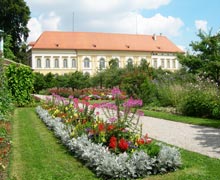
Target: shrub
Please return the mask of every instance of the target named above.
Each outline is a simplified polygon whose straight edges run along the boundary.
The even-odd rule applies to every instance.
[[[13,106],[12,99],[9,92],[7,83],[6,78],[4,72],[5,74],[5,71],[3,67],[2,60],[1,58],[0,60],[0,120],[6,120],[6,118],[9,113],[9,112],[13,110]]]
[[[32,102],[32,98],[31,94],[33,91],[34,76],[32,70],[31,71],[30,67],[24,66],[20,66],[22,65],[17,66],[14,64],[10,64],[6,70],[6,75],[8,84],[9,92],[10,92],[12,96],[14,101],[15,101],[16,105],[20,106],[24,106],[29,104]]]
[[[213,83],[210,79],[198,76],[195,82],[189,84],[185,84],[185,92],[183,93],[183,97],[178,105],[178,109],[182,114],[190,116],[203,117],[214,118],[218,119],[220,116],[220,105],[219,90],[215,83]]]

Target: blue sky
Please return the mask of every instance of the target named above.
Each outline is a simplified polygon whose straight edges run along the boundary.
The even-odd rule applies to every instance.
[[[219,0],[140,0],[26,0],[27,4],[30,8],[31,12],[31,18],[28,25],[30,32],[28,41],[35,41],[43,31],[73,31],[73,11],[74,13],[74,31],[110,32],[114,33],[141,34],[159,34],[161,33],[166,36],[177,45],[182,48],[188,49],[190,42],[198,40],[197,34],[199,29],[207,32],[212,28],[212,33],[216,33],[220,28],[220,4]]]

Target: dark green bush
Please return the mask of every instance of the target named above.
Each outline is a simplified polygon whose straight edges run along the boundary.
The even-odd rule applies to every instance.
[[[192,90],[187,93],[180,106],[180,110],[182,113],[183,114],[189,116],[204,117],[208,117],[212,118],[213,117],[212,113],[213,109],[213,97],[207,93],[201,90]]]

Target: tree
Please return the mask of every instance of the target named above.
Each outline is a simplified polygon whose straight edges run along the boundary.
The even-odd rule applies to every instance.
[[[211,30],[208,34],[200,30],[197,36],[201,39],[199,40],[201,41],[191,42],[190,46],[192,47],[193,53],[194,54],[191,54],[187,53],[186,56],[182,55],[178,56],[180,63],[187,68],[188,68],[188,71],[194,73],[198,73],[213,80],[218,86],[220,89],[220,32],[219,32],[214,35],[211,34]]]
[[[34,89],[35,93],[40,93],[38,92],[46,88],[47,87],[46,84],[48,83],[45,82],[44,75],[38,72],[34,72]]]
[[[11,49],[12,47],[12,42],[11,44],[12,40],[11,35],[7,35],[5,38],[4,47],[4,52],[3,50],[4,54],[4,57],[10,59],[15,59],[15,56]]]
[[[90,75],[84,74],[81,72],[77,71],[73,73],[70,76],[68,84],[69,84],[69,86],[73,89],[71,90],[77,89],[81,89],[85,88],[90,87],[89,76]]]
[[[22,44],[22,42],[27,40],[29,29],[28,31],[27,24],[30,18],[30,12],[29,8],[24,0],[0,0],[0,29],[3,30],[6,35],[11,35],[12,41],[12,50],[15,55],[20,52],[20,47]]]

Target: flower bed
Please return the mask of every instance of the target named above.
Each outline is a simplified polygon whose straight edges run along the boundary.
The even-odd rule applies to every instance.
[[[37,112],[40,117],[47,125],[50,129],[54,130],[55,135],[60,138],[63,143],[73,152],[76,157],[80,159],[97,174],[97,176],[109,179],[113,178],[135,178],[153,174],[163,173],[176,170],[181,164],[180,154],[177,149],[161,144],[154,143],[147,135],[142,136],[141,127],[139,122],[139,118],[143,114],[139,111],[137,111],[137,107],[142,105],[142,100],[135,100],[131,98],[124,102],[120,97],[120,90],[113,88],[112,95],[116,100],[115,104],[110,103],[106,103],[99,105],[106,118],[99,116],[99,112],[95,111],[98,105],[94,104],[90,105],[87,100],[82,101],[81,105],[77,98],[67,100],[58,96],[54,96],[52,100],[42,107],[37,107]],[[135,108],[132,114],[131,112],[131,108]],[[124,108],[121,110],[121,105]]]
[[[7,172],[6,168],[8,167],[9,161],[9,156],[11,145],[10,139],[9,135],[11,130],[11,123],[9,122],[0,120],[0,179],[5,179],[6,177]]]
[[[111,90],[109,89],[103,89],[91,88],[87,88],[79,90],[74,90],[74,91],[70,88],[50,88],[52,89],[48,89],[50,95],[55,94],[56,94],[66,98],[70,96],[73,96],[77,98],[82,99],[85,97],[90,97],[91,100],[100,100],[98,99],[105,100],[110,100],[112,99]],[[126,97],[125,91],[124,93],[123,91],[123,96]]]

